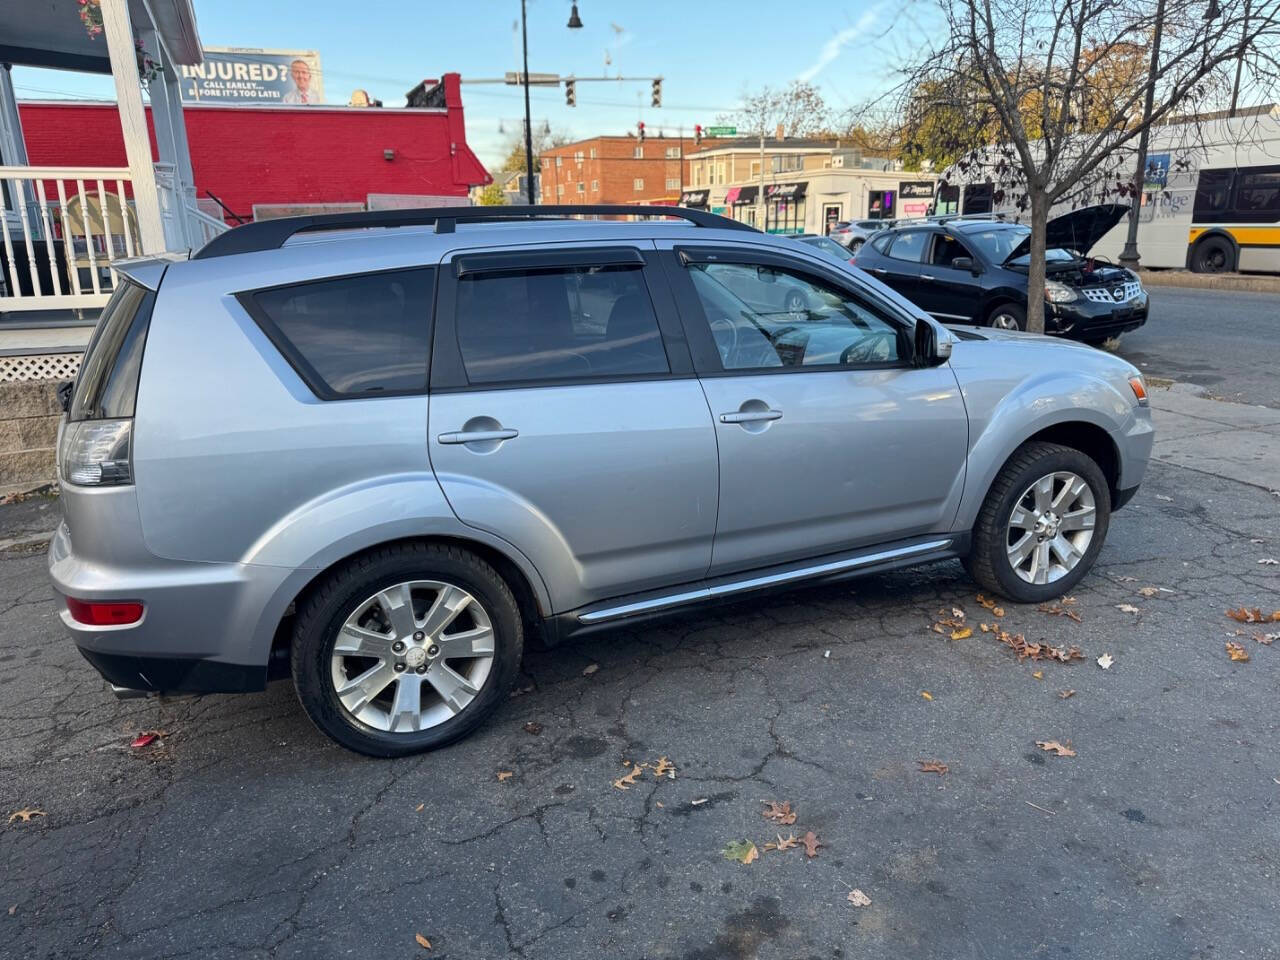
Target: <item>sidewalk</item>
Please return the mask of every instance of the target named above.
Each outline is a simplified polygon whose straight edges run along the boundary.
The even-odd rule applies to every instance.
[[[1215,290],[1230,293],[1250,292],[1255,293],[1280,293],[1280,276],[1261,274],[1244,274],[1236,273],[1208,274],[1196,273],[1186,270],[1146,269],[1140,268],[1138,272],[1144,285],[1148,287],[1172,287]]]
[[[1201,395],[1201,389],[1188,384],[1175,383],[1166,388],[1151,386],[1149,391],[1156,431],[1153,459],[1221,478],[1233,480],[1270,491],[1280,489],[1280,409],[1209,399]]]

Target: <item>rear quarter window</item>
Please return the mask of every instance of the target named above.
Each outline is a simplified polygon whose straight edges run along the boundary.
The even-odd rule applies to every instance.
[[[429,267],[346,276],[261,290],[239,296],[242,304],[317,396],[332,399],[424,392],[426,388],[434,271]]]
[[[131,281],[122,280],[105,307],[85,352],[68,409],[68,419],[72,421],[134,417],[143,351],[150,323],[154,293]]]

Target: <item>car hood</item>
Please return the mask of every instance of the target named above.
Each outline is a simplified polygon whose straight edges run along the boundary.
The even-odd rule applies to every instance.
[[[1082,257],[1088,254],[1089,250],[1127,215],[1130,208],[1128,204],[1103,204],[1078,209],[1049,220],[1046,231],[1046,248],[1061,248]],[[1010,253],[1004,262],[1009,263],[1029,253],[1031,237],[1029,233]]]

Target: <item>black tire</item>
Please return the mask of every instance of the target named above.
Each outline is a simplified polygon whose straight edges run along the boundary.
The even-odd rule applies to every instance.
[[[1026,309],[1019,305],[1014,303],[999,304],[991,310],[987,317],[987,326],[996,327],[998,322],[1002,317],[1006,317],[1016,324],[1016,330],[1026,331]],[[1001,327],[1005,329],[1012,329],[1012,327]]]
[[[1200,241],[1192,251],[1191,268],[1194,273],[1221,273],[1231,271],[1234,266],[1235,253],[1232,245],[1226,238],[1219,236],[1211,236]]]
[[[291,650],[294,685],[304,710],[319,729],[342,746],[372,757],[396,757],[427,751],[457,740],[475,730],[504,700],[519,671],[523,645],[523,626],[515,598],[509,586],[488,563],[464,549],[437,544],[403,543],[374,550],[357,557],[335,570],[299,604]],[[380,589],[414,579],[440,580],[464,588],[485,608],[494,632],[493,664],[479,692],[458,714],[422,731],[393,733],[372,728],[353,717],[340,703],[331,678],[330,663],[338,632],[354,608]]]
[[[1069,592],[1091,568],[1105,540],[1111,508],[1109,487],[1100,467],[1089,457],[1076,449],[1039,441],[1026,443],[1012,455],[995,478],[974,525],[970,554],[963,560],[967,570],[980,587],[1020,603],[1043,603]],[[1072,471],[1090,486],[1095,502],[1095,523],[1092,540],[1078,564],[1060,579],[1047,584],[1032,584],[1020,578],[1015,572],[1006,552],[1009,519],[1019,497],[1035,481],[1055,471]]]

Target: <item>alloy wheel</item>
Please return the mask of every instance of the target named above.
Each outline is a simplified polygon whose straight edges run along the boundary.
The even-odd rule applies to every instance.
[[[1085,480],[1073,472],[1059,471],[1042,477],[1030,485],[1014,504],[1007,526],[1006,549],[1009,563],[1019,578],[1030,584],[1049,584],[1067,576],[1083,559],[1093,538],[1096,519],[1096,503],[1093,490]]]
[[[494,630],[488,613],[474,596],[457,585],[435,580],[413,580],[384,588],[358,604],[339,629],[332,653],[330,671],[334,691],[345,712],[356,721],[378,730],[394,733],[421,731],[438,725],[461,713],[478,695],[494,666]]]
[[[1006,312],[999,312],[992,318],[991,325],[993,328],[1005,330],[1019,330],[1020,328],[1017,318],[1011,314]]]

